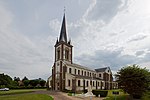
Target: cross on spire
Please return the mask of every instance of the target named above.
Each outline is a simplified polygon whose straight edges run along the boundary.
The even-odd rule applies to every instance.
[[[66,11],[65,5],[64,8],[64,15]]]

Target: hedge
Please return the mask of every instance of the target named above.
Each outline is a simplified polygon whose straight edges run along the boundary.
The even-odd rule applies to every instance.
[[[100,96],[101,97],[106,97],[108,93],[108,91],[104,90],[106,91],[100,90],[92,90],[92,92],[97,98],[99,94]]]

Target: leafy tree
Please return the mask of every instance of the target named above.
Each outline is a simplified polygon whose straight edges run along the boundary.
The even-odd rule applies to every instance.
[[[33,86],[34,88],[38,83],[39,85],[39,80],[35,79],[37,80],[30,80],[29,84]]]
[[[40,80],[40,84],[43,88],[46,82],[45,80]]]
[[[16,83],[18,82],[13,81],[11,77],[7,75],[1,74],[0,75],[0,88],[3,87],[11,87],[19,85]]]
[[[30,81],[31,80],[25,80],[23,81],[24,85],[24,86],[28,86]]]
[[[0,85],[6,85],[11,84],[12,80],[12,78],[10,76],[2,74],[0,74]]]
[[[14,81],[18,82],[19,80],[20,82],[20,78],[18,77],[14,77]]]
[[[136,98],[140,98],[147,89],[149,85],[150,81],[150,72],[145,68],[141,68],[137,65],[134,64],[134,65],[121,68],[122,69],[118,71],[116,75],[116,80],[117,80],[120,87],[121,88],[126,92],[130,94],[132,98],[133,97]]]
[[[23,81],[27,80],[29,79],[25,76],[22,80]]]

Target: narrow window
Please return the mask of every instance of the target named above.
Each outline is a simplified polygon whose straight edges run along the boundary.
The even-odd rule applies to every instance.
[[[93,80],[93,87],[95,85]]]
[[[78,70],[78,75],[80,75],[80,70]]]
[[[87,81],[87,86],[88,88],[89,81]]]
[[[65,51],[65,59],[68,60],[69,60],[69,50],[67,48]]]
[[[86,70],[84,73],[84,76],[86,76]]]
[[[78,86],[80,86],[80,80],[78,80]]]
[[[69,68],[69,72],[71,75],[72,71],[71,68]]]
[[[57,60],[61,59],[60,58],[60,49],[58,49],[57,52]]]
[[[82,76],[83,74],[83,69],[82,71]]]
[[[68,80],[68,86],[70,86],[70,80]]]
[[[99,77],[101,77],[101,74],[99,74]]]
[[[75,70],[75,75],[76,73],[76,68]]]

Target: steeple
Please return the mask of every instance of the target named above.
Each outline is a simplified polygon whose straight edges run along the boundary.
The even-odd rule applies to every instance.
[[[66,27],[65,14],[64,12],[63,20],[60,33],[59,42],[61,42],[62,41],[67,43],[67,38]]]

